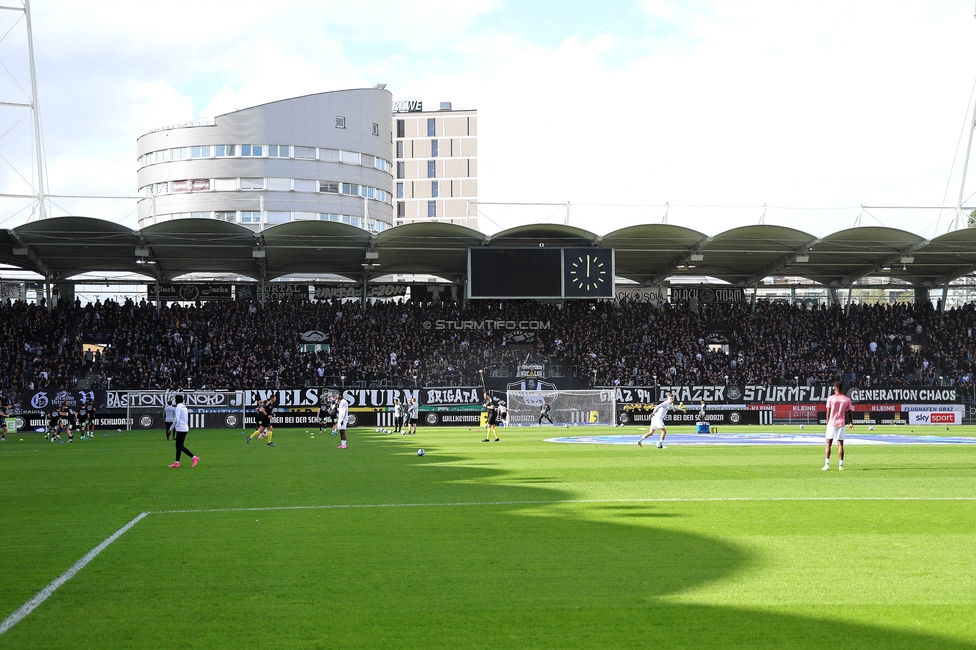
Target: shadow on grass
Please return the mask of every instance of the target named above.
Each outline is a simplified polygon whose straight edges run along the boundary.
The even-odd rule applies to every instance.
[[[670,603],[666,597],[718,580],[733,580],[736,573],[762,561],[744,549],[717,538],[653,526],[655,517],[692,516],[671,512],[680,505],[538,503],[571,499],[572,495],[552,488],[498,482],[507,472],[468,464],[468,457],[429,454],[423,460],[407,459],[404,446],[390,443],[352,454],[334,454],[313,481],[261,481],[267,503],[431,503],[425,506],[151,515],[112,546],[112,560],[95,563],[5,637],[4,641],[34,647],[122,647],[591,648],[974,648],[942,638],[832,620],[826,607],[821,618],[770,613],[741,608]]]

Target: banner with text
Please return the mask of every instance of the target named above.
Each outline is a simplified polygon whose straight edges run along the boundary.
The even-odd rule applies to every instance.
[[[190,302],[201,301],[228,300],[232,299],[232,284],[218,283],[163,283],[158,286],[159,290],[157,294],[157,285],[151,284],[147,285],[147,295],[150,300],[156,300]]]

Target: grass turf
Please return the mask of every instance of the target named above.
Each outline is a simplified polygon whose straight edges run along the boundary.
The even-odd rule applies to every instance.
[[[192,431],[187,445],[203,459],[197,468],[166,469],[174,453],[160,432],[133,432],[56,446],[33,434],[12,434],[0,448],[0,620],[140,512],[151,512],[0,639],[0,648],[343,647],[545,647],[976,648],[976,446],[849,446],[846,471],[821,472],[822,447],[672,446],[666,450],[614,445],[556,445],[541,440],[564,429],[502,429],[503,442],[482,443],[478,429],[423,429],[411,438],[353,429],[348,450],[335,450],[337,438],[296,429],[276,431],[273,450],[231,431]],[[907,428],[876,427],[876,433],[908,433]],[[915,427],[915,433],[949,434],[942,429]],[[973,429],[954,427],[950,435],[976,435]],[[638,433],[632,428],[602,431],[607,434]]]

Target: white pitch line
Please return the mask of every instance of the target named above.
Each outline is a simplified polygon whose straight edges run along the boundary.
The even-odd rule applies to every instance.
[[[5,633],[40,605],[62,585],[73,577],[108,546],[142,519],[147,516],[150,512],[142,512],[112,535],[90,551],[67,570],[8,617],[0,625],[0,635]]]
[[[662,498],[598,499],[538,500],[526,501],[416,503],[346,504],[281,506],[201,509],[188,509],[153,511],[152,514],[176,514],[310,510],[352,509],[390,508],[457,507],[525,505],[590,504],[619,503],[687,503],[710,502],[773,502],[780,501],[807,502],[830,501],[863,501],[954,502],[976,502],[976,497],[856,497],[841,496],[837,497],[764,497]]]

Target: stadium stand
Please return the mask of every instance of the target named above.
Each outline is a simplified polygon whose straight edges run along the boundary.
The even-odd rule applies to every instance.
[[[885,306],[853,305],[848,315],[839,307],[812,309],[775,302],[690,306],[656,305],[623,300],[598,302],[470,301],[464,305],[450,303],[378,302],[363,309],[359,302],[305,301],[270,303],[265,307],[245,302],[212,302],[191,306],[107,302],[49,310],[20,301],[0,306],[0,387],[10,394],[25,389],[119,388],[168,389],[234,387],[478,385],[480,371],[511,377],[520,362],[547,362],[592,385],[709,384],[809,384],[834,380],[891,385],[972,385],[976,307],[972,304],[940,313],[926,303]],[[515,338],[505,329],[461,329],[463,321],[480,322],[534,320],[549,323],[532,338]],[[330,352],[302,352],[300,334],[315,329],[329,334]],[[82,343],[100,341],[106,353],[82,354]],[[727,342],[729,354],[713,343],[716,334]]]

